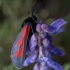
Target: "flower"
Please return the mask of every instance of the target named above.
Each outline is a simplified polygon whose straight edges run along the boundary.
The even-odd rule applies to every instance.
[[[57,20],[50,24],[51,25],[42,24],[42,21],[41,21],[37,24],[36,29],[37,33],[36,33],[32,35],[30,40],[29,45],[30,52],[28,57],[25,61],[23,65],[23,66],[27,66],[31,63],[37,62],[36,63],[34,67],[33,70],[64,70],[62,66],[54,61],[52,57],[53,55],[62,56],[66,53],[62,50],[57,48],[52,45],[52,38],[51,34],[56,34],[64,31],[64,28],[61,28],[62,25],[67,24],[65,23],[67,22],[62,19],[57,19]]]

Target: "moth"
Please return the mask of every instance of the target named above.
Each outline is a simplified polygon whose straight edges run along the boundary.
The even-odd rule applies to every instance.
[[[26,48],[28,48],[28,46],[27,45],[32,34],[36,32],[35,28],[36,30],[37,18],[37,17],[33,15],[33,13],[37,7],[41,4],[43,0],[41,0],[36,7],[32,10],[32,4],[31,5],[31,16],[25,19],[21,26],[22,28],[16,39],[14,43],[11,51],[11,55],[10,56],[13,63],[16,68],[22,68],[23,67],[24,59],[25,61],[26,52]],[[32,0],[32,3],[33,3],[34,0]]]

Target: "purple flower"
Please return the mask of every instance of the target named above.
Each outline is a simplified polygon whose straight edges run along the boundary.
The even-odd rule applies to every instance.
[[[64,31],[64,28],[61,28],[62,25],[67,24],[65,23],[67,22],[62,19],[57,19],[57,20],[50,24],[51,25],[42,24],[42,21],[41,21],[37,24],[36,29],[37,33],[33,34],[31,37],[29,44],[29,48],[30,50],[28,58],[26,59],[23,65],[23,66],[27,66],[31,63],[37,62],[36,63],[34,67],[33,70],[64,70],[64,69],[61,65],[57,63],[53,60],[52,55],[62,56],[66,53],[62,50],[57,48],[52,45],[52,38],[51,34],[56,34]]]
[[[44,32],[46,32],[50,34],[59,33],[64,31],[64,28],[59,28],[62,26],[67,23],[65,22],[67,21],[65,21],[62,19],[57,19],[57,20],[50,24],[49,26],[45,24],[42,24],[41,28],[42,28]]]
[[[29,57],[26,59],[23,65],[23,66],[27,66],[31,63],[34,63],[37,57],[38,51],[33,51],[35,52],[31,52]]]

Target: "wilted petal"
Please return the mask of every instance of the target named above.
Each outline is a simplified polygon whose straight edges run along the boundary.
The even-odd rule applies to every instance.
[[[34,51],[37,44],[37,39],[35,35],[33,34],[30,40],[29,45],[31,51]]]
[[[57,28],[58,29],[62,26],[67,23],[67,22],[60,18],[60,19],[55,20],[52,24],[51,22],[51,26]]]
[[[52,45],[49,45],[49,49],[48,49],[51,54],[54,54],[58,56],[62,56],[66,53],[62,50],[57,48]]]
[[[40,70],[40,68],[39,64],[35,64],[34,68],[32,69],[35,70]]]

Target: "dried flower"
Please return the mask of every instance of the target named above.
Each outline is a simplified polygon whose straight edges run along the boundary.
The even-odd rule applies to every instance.
[[[65,24],[67,24],[65,23],[67,22],[62,19],[58,19],[52,23],[51,24],[51,25],[42,24],[42,21],[41,21],[37,24],[36,29],[37,33],[33,34],[31,38],[29,43],[29,47],[30,51],[29,56],[25,61],[23,65],[23,66],[27,66],[31,63],[37,62],[36,63],[34,67],[33,70],[64,70],[62,66],[54,61],[52,57],[52,55],[55,55],[62,56],[66,53],[62,50],[57,48],[52,45],[52,38],[51,34],[56,34],[64,31],[64,28],[59,28],[62,26]]]

